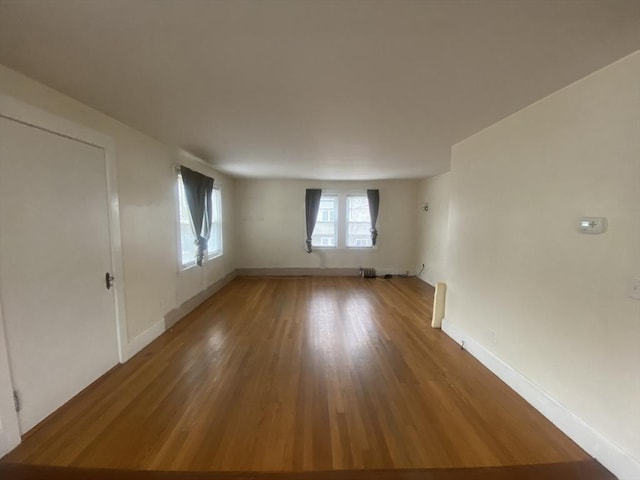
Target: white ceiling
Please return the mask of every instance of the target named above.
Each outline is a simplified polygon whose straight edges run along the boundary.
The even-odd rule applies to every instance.
[[[211,162],[221,170],[236,176],[340,179],[413,178],[448,171],[451,145],[542,97],[639,48],[640,0],[474,0],[460,1],[344,0],[253,1],[159,0],[0,0],[0,62],[87,104],[166,143],[183,148]]]

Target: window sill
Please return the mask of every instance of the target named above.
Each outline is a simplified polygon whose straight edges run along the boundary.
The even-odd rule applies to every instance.
[[[219,252],[209,254],[205,260],[205,264],[206,263],[215,259],[219,258],[223,256],[223,252],[221,251]]]
[[[197,267],[197,265],[195,261],[194,261],[187,264],[183,264],[179,266],[179,272],[184,272],[192,269]],[[203,260],[203,265],[211,261],[221,257],[223,256],[223,252],[218,252],[220,253],[212,254],[208,254],[211,256],[209,256]]]
[[[194,262],[186,264],[180,265],[179,270],[180,273],[190,270],[196,267],[197,266],[195,260]]]

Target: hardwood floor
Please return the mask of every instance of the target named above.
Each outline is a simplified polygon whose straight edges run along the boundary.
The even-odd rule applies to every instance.
[[[601,477],[560,476],[556,478],[613,478],[569,439],[443,333],[429,327],[433,289],[417,279],[372,280],[355,277],[329,278],[241,278],[232,282],[127,363],[115,368],[30,432],[19,447],[2,459],[5,470],[10,463],[130,470],[187,471],[265,471],[286,472],[367,469],[450,469],[548,464],[571,465],[598,465]]]

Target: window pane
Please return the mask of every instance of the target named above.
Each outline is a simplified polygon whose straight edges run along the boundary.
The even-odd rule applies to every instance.
[[[370,235],[370,223],[349,223],[348,227],[350,236],[351,235]]]
[[[321,198],[316,223],[312,237],[312,246],[334,247],[337,246],[337,223],[338,211],[337,213],[338,200],[336,196],[328,196],[323,195]]]
[[[190,224],[181,222],[180,225],[181,254],[182,265],[186,265],[190,263],[194,262],[195,256],[195,247],[193,243],[193,237],[192,230]]]
[[[179,176],[178,187],[178,196],[180,224],[180,238],[181,260],[183,266],[193,263],[195,260],[195,249],[193,235],[190,220],[188,207],[185,196],[184,187],[181,176]]]
[[[347,247],[372,247],[370,228],[370,215],[369,211],[368,200],[366,196],[347,196]]]
[[[212,192],[212,220],[211,233],[208,245],[208,252],[210,256],[222,254],[222,231],[221,194],[219,189],[214,188]]]
[[[368,204],[368,200],[366,196],[358,197],[353,196],[349,196],[347,210],[348,208],[348,222],[370,222],[370,217]]]

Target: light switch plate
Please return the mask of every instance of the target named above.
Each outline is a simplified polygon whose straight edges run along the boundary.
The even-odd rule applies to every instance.
[[[579,222],[578,226],[580,233],[591,234],[596,234],[605,233],[607,225],[606,218],[602,217],[582,217]]]

